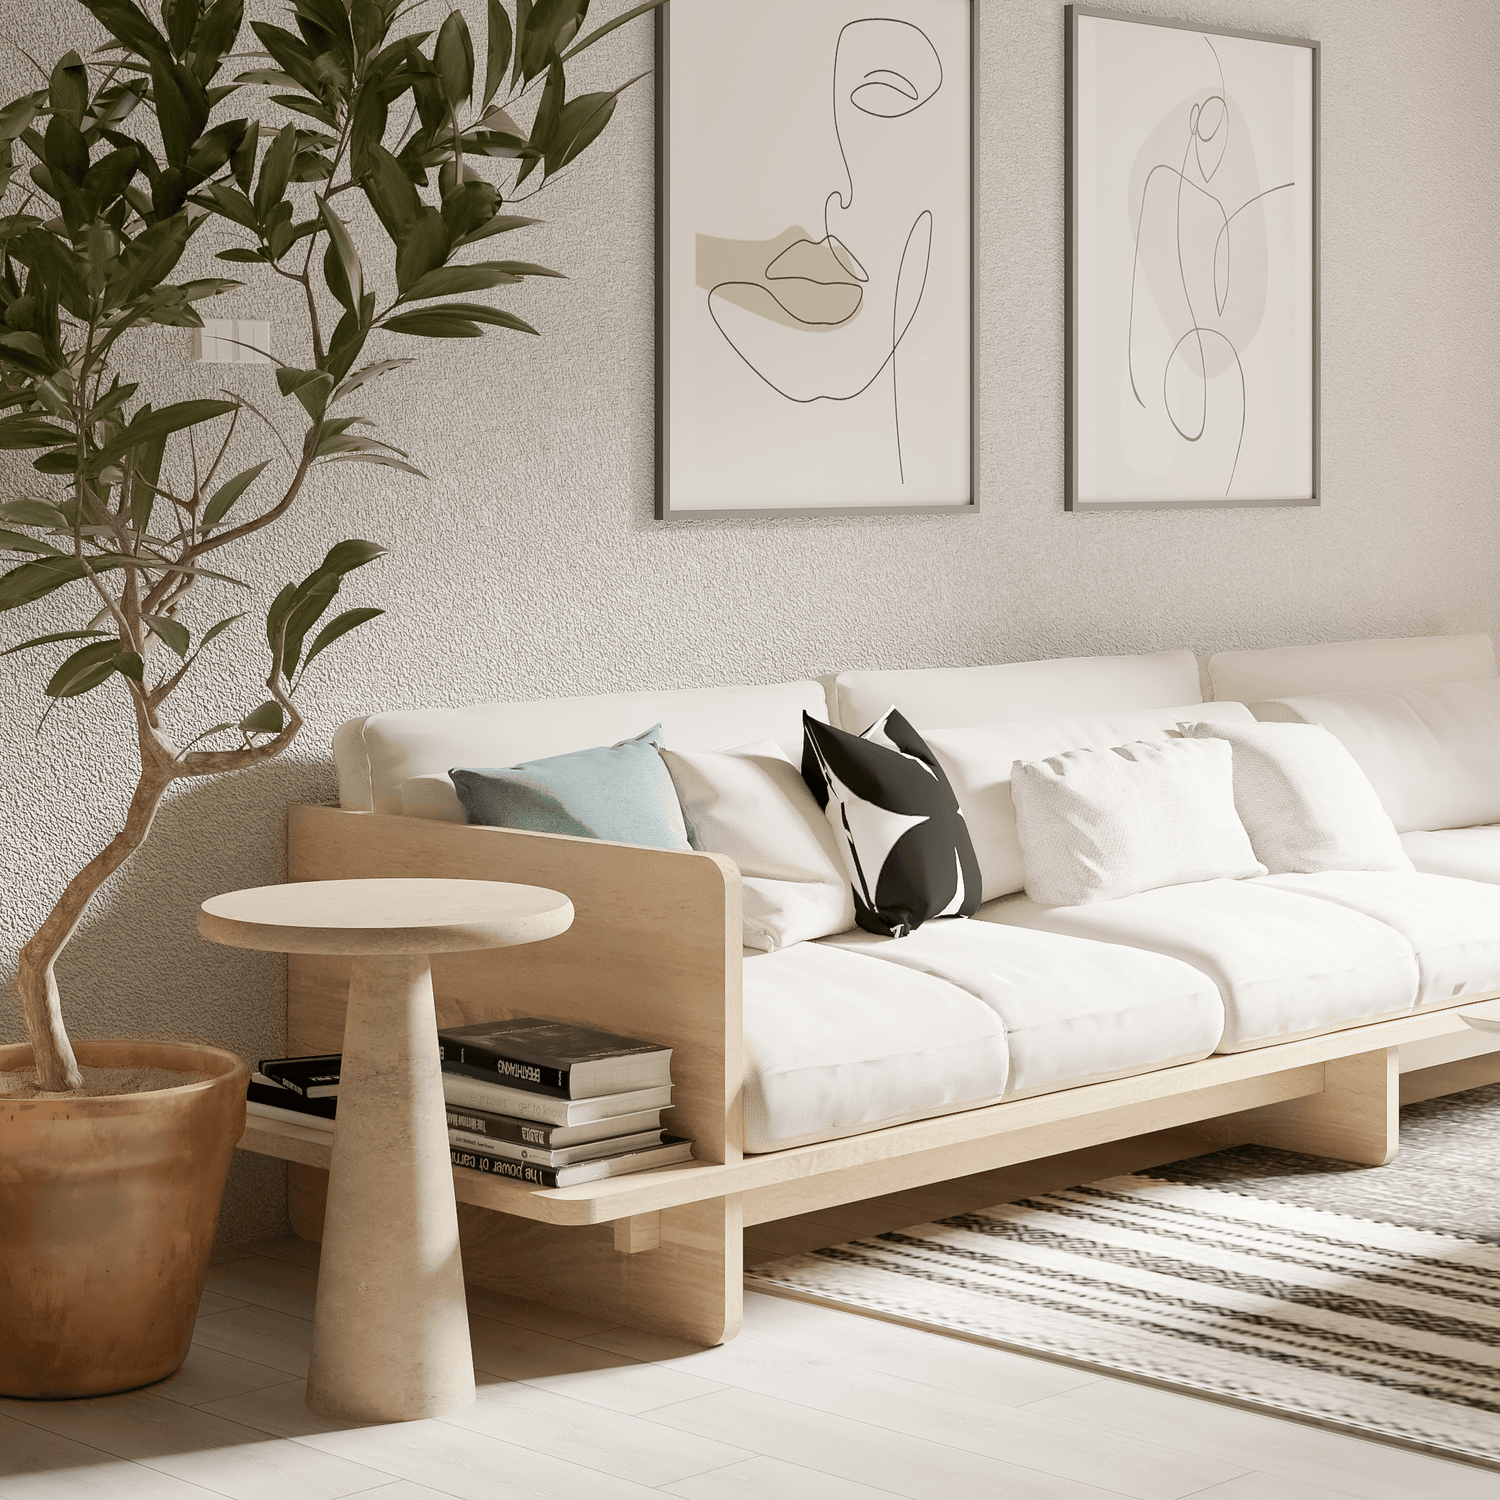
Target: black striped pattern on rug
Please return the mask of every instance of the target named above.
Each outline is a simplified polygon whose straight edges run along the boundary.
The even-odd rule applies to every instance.
[[[1473,1461],[1500,1461],[1500,1241],[1467,1239],[1189,1184],[1125,1176],[757,1267],[746,1283],[1017,1346],[1410,1443]]]

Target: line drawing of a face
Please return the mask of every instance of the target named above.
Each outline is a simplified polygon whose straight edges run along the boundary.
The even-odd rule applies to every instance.
[[[707,293],[707,311],[726,341],[757,376],[786,400],[802,404],[854,400],[891,371],[895,457],[900,472],[899,400],[894,379],[898,349],[922,304],[937,226],[927,202],[922,161],[940,147],[941,121],[922,109],[943,88],[943,62],[923,30],[905,21],[877,17],[848,22],[835,44],[832,73],[832,120],[844,181],[825,196],[821,237],[795,224],[768,240],[739,240],[697,235],[697,283]]]

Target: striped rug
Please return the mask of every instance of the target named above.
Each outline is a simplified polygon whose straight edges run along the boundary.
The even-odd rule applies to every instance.
[[[747,1285],[1071,1361],[1500,1468],[1500,1240],[1442,1233],[1187,1183],[1128,1175],[760,1266],[747,1277]]]

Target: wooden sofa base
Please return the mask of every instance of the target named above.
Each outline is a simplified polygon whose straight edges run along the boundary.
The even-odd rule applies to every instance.
[[[466,1276],[473,1285],[583,1312],[707,1346],[733,1337],[740,1320],[743,1228],[1185,1126],[1213,1145],[1256,1143],[1371,1165],[1385,1164],[1395,1153],[1402,1047],[1424,1048],[1435,1063],[1412,1075],[1413,1097],[1428,1097],[1500,1078],[1500,1057],[1465,1055],[1467,1028],[1454,1007],[1401,1018],[769,1154],[743,1157],[738,1092],[742,1075],[738,872],[716,857],[320,808],[292,809],[289,865],[292,880],[392,876],[460,876],[541,884],[568,893],[580,914],[569,935],[527,948],[458,955],[433,966],[442,1024],[537,1013],[652,1037],[674,1048],[674,1128],[696,1140],[696,1161],[686,1166],[549,1191],[455,1168]],[[295,956],[291,968],[290,1045],[297,1052],[335,1051],[341,1044],[347,961]],[[325,1133],[253,1118],[240,1145],[292,1160],[291,1211],[297,1233],[318,1239],[330,1141]],[[1495,998],[1481,993],[1460,1002],[1466,1010]]]

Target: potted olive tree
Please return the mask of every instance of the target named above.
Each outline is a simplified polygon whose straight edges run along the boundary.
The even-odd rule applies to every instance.
[[[132,0],[79,0],[111,37],[89,60],[70,50],[37,88],[0,110],[0,446],[30,456],[33,476],[0,503],[0,546],[17,560],[0,578],[0,613],[42,603],[47,629],[7,651],[56,653],[45,693],[57,704],[96,691],[127,717],[139,748],[139,777],[120,830],[70,882],[20,956],[19,995],[30,1046],[0,1048],[0,1309],[0,1395],[62,1397],[126,1389],[169,1375],[185,1358],[230,1151],[244,1124],[244,1065],[216,1048],[125,1042],[69,1043],[54,966],[94,894],[147,838],[155,812],[173,782],[252,769],[283,753],[303,726],[297,696],[310,664],[381,609],[331,611],[344,578],[382,555],[378,541],[347,539],[260,606],[247,600],[234,568],[293,507],[315,505],[328,466],[354,463],[419,473],[358,411],[364,386],[413,362],[408,339],[477,338],[494,328],[535,333],[521,318],[473,296],[553,272],[495,250],[537,219],[509,209],[519,187],[528,199],[599,138],[622,90],[568,96],[567,62],[662,0],[651,0],[586,31],[587,0],[489,0],[483,53],[456,9],[430,30],[406,32],[400,0],[293,0],[291,25],[243,24],[243,0],[161,0],[159,23]],[[200,327],[199,306],[242,281],[175,278],[186,249],[207,239],[227,271],[286,280],[299,300],[304,348],[297,362],[275,361],[281,408],[269,414],[239,395],[153,405],[138,333],[149,326]],[[187,677],[232,659],[261,659],[266,693],[213,726],[174,719],[172,696]],[[362,254],[346,225],[348,195],[362,195],[390,246],[378,257]],[[279,435],[292,414],[301,440]]]

